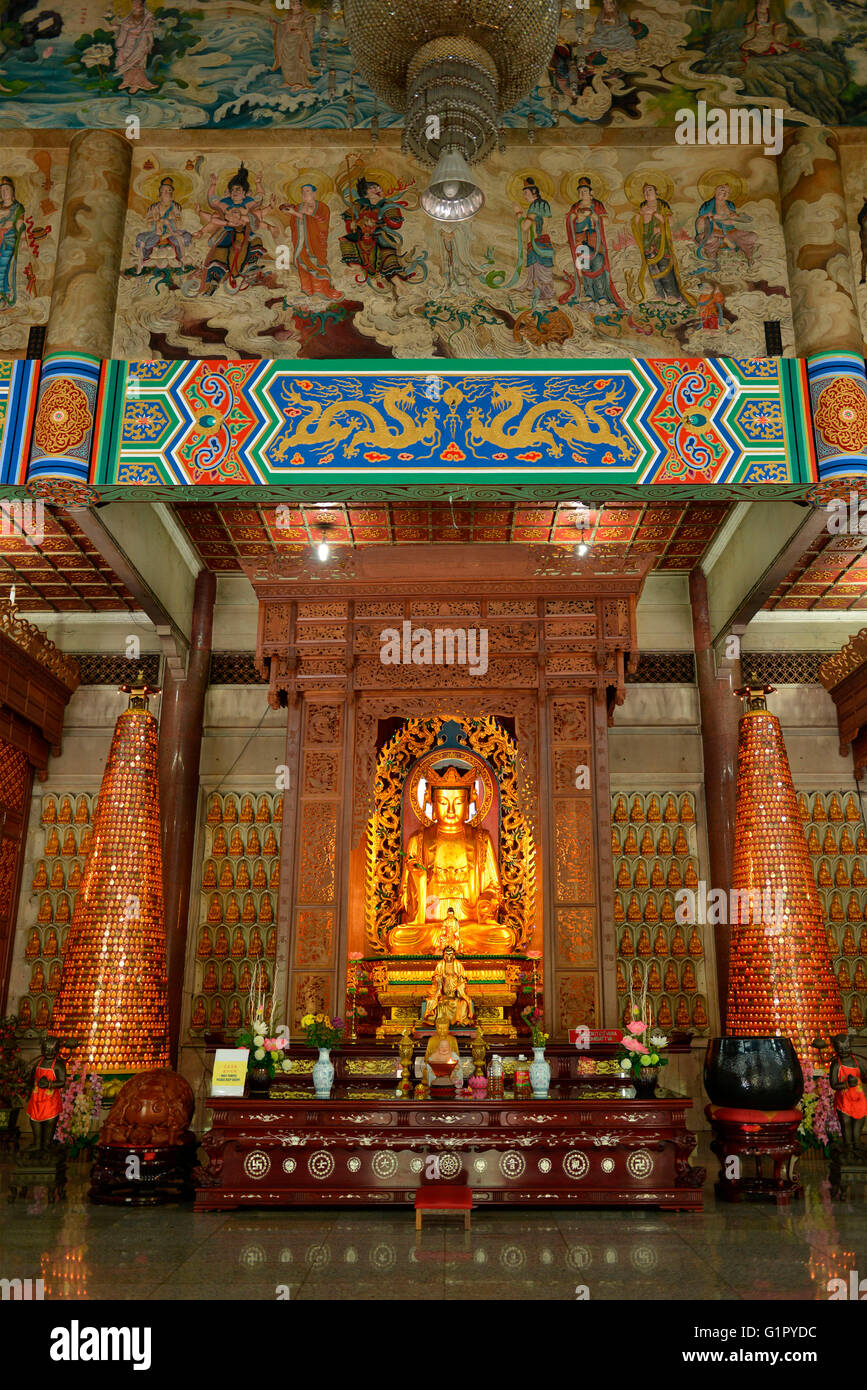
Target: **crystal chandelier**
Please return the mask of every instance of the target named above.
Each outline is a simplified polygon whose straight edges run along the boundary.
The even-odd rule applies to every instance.
[[[423,163],[434,165],[447,153],[454,152],[470,165],[485,158],[496,143],[501,114],[510,110],[537,85],[556,46],[561,0],[344,0],[345,25],[354,62],[375,94],[396,111],[404,113],[404,145]]]

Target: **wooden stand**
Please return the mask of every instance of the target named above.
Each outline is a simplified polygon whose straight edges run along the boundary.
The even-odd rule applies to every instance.
[[[666,1095],[643,1101],[611,1098],[527,1100],[521,1099],[476,1100],[457,1096],[447,1101],[355,1098],[339,1094],[329,1099],[210,1099],[213,1124],[201,1143],[207,1157],[196,1173],[196,1210],[305,1205],[351,1206],[412,1203],[425,1186],[426,1156],[437,1154],[438,1182],[470,1187],[474,1204],[659,1206],[667,1208],[701,1210],[704,1169],[689,1165],[696,1140],[684,1122],[690,1099]]]
[[[17,1154],[9,1191],[8,1201],[13,1204],[18,1197],[26,1198],[31,1190],[42,1187],[47,1189],[49,1202],[64,1200],[67,1174],[65,1149],[56,1144],[45,1150],[29,1150]]]
[[[197,1153],[197,1141],[191,1134],[183,1145],[165,1146],[97,1146],[91,1173],[90,1200],[95,1204],[151,1206],[192,1199],[194,1192],[192,1175]],[[138,1177],[129,1177],[131,1165],[138,1173]]]
[[[794,1198],[803,1197],[803,1189],[796,1174],[797,1159],[801,1152],[797,1131],[803,1117],[799,1110],[768,1112],[722,1107],[709,1104],[704,1108],[714,1136],[710,1147],[720,1160],[720,1176],[715,1185],[716,1197],[733,1202],[744,1200],[769,1201],[787,1204]],[[755,1174],[747,1177],[741,1172],[746,1158],[755,1161]],[[772,1166],[772,1176],[765,1176],[762,1165],[766,1159]]]

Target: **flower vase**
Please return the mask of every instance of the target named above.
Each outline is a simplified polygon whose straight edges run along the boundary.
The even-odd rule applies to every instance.
[[[334,1076],[334,1066],[330,1059],[330,1048],[320,1047],[318,1060],[314,1063],[312,1072],[316,1098],[330,1099]]]
[[[636,1099],[651,1099],[655,1095],[659,1071],[658,1067],[653,1066],[641,1067],[637,1073],[633,1073],[633,1083]]]
[[[547,1098],[550,1084],[550,1064],[546,1061],[544,1053],[544,1046],[533,1046],[533,1060],[529,1067],[529,1074],[533,1097],[537,1099]]]
[[[271,1083],[271,1073],[269,1067],[263,1063],[255,1064],[248,1068],[247,1079],[247,1096],[263,1098],[269,1095]]]

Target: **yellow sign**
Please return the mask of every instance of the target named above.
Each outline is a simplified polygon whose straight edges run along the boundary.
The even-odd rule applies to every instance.
[[[216,1050],[212,1077],[211,1096],[243,1096],[245,1087],[249,1053],[249,1048],[222,1048]]]

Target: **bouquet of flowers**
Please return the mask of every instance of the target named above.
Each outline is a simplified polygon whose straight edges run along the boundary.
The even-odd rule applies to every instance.
[[[818,1149],[827,1157],[830,1151],[830,1143],[840,1135],[841,1131],[829,1078],[826,1072],[815,1072],[810,1062],[806,1061],[803,1066],[804,1076],[804,1091],[801,1103],[803,1117],[798,1133],[805,1146]]]
[[[628,1071],[637,1079],[644,1068],[653,1067],[660,1069],[668,1064],[668,1059],[660,1054],[668,1045],[668,1036],[658,1028],[651,1029],[652,1013],[648,996],[646,969],[638,997],[631,987],[629,994],[629,1021],[619,1042],[618,1062],[622,1071]]]
[[[16,1038],[17,1020],[15,1015],[0,1019],[0,1109],[17,1109],[26,1103],[28,1092],[28,1075],[26,1067],[20,1056],[20,1049]]]
[[[521,1015],[530,1030],[533,1047],[543,1047],[548,1040],[550,1035],[543,1031],[542,1025],[543,1021],[543,1014],[541,1008],[528,1006]]]
[[[98,1131],[94,1126],[98,1118],[102,1101],[103,1085],[101,1076],[97,1073],[88,1074],[86,1065],[81,1072],[74,1070],[62,1092],[61,1107],[55,1132],[56,1141],[66,1146],[72,1157],[95,1144],[98,1137]]]
[[[261,986],[257,976],[251,986],[248,1002],[248,1026],[236,1035],[237,1046],[249,1048],[248,1071],[264,1067],[272,1079],[278,1070],[289,1072],[291,1064],[287,1055],[289,1046],[287,1025],[277,1023],[277,1009],[273,995],[269,996]]]
[[[667,1047],[668,1039],[665,1034],[657,1030],[648,1033],[648,1024],[637,1018],[633,1018],[627,1026],[625,1031],[619,1042],[618,1062],[622,1071],[630,1071],[634,1077],[640,1076],[642,1069],[650,1066],[661,1068],[667,1065],[668,1059],[661,1055],[663,1049]],[[646,1036],[646,1041],[641,1040]]]
[[[331,1018],[323,1013],[305,1015],[300,1022],[305,1030],[308,1044],[320,1048],[334,1049],[338,1047],[344,1028],[343,1020],[338,1017]]]

